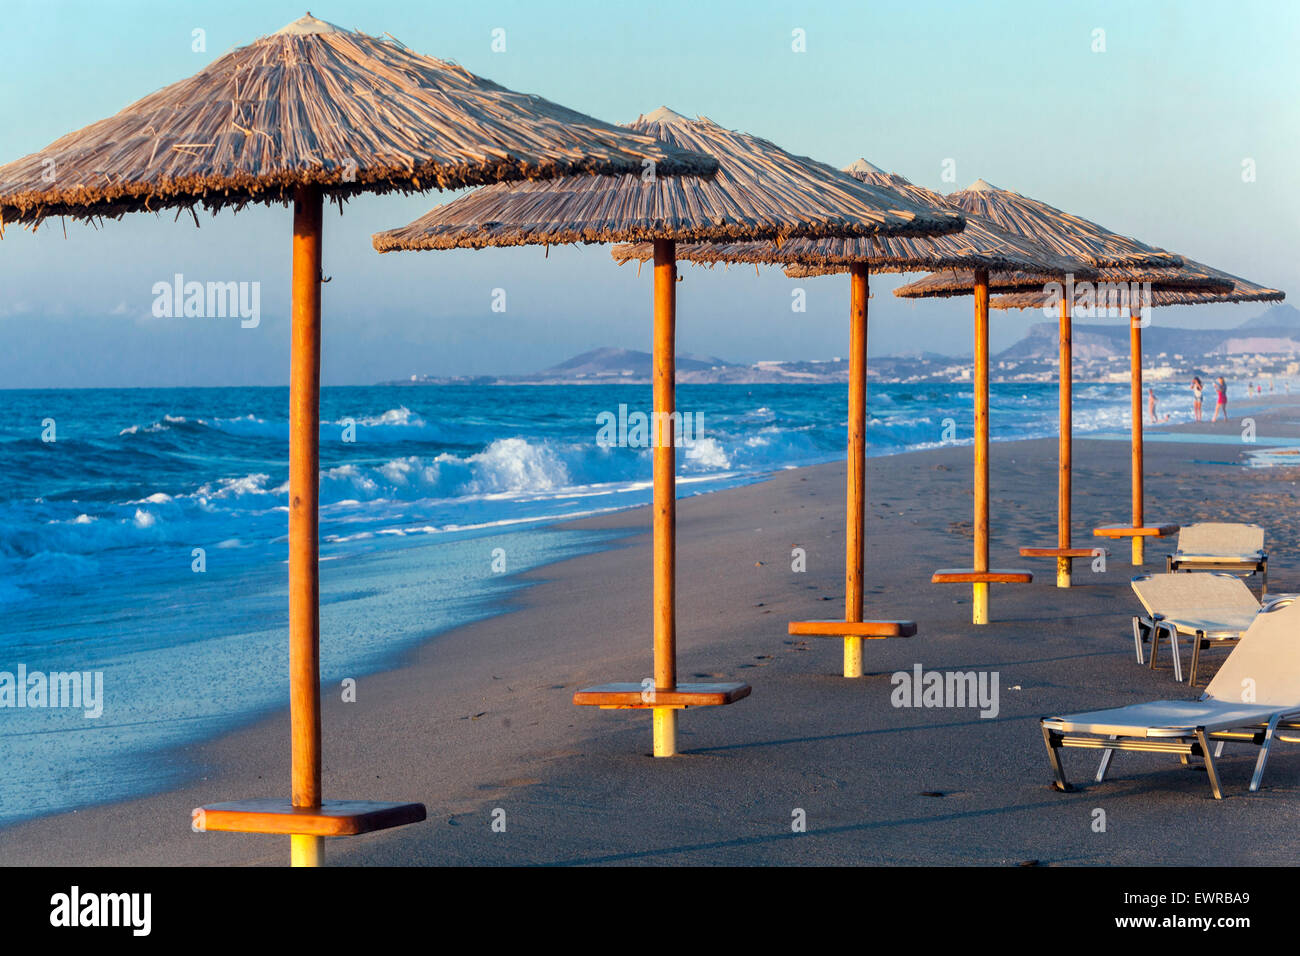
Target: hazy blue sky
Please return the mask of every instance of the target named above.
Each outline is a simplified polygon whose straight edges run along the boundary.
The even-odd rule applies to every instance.
[[[318,2],[312,14],[342,26],[396,37],[419,52],[458,61],[472,71],[614,122],[626,122],[662,104],[771,139],[786,148],[841,167],[859,156],[945,193],[982,177],[1148,241],[1285,290],[1299,289],[1300,192],[1297,188],[1300,6],[1292,2],[785,2],[723,0],[629,4],[582,0],[557,3]],[[11,227],[0,247],[0,386],[281,384],[287,381],[290,212],[259,207],[194,221],[137,214],[99,228],[49,223],[36,234]],[[325,383],[353,384],[411,375],[531,371],[597,345],[649,349],[650,274],[613,266],[606,247],[375,255],[370,233],[405,223],[451,194],[361,199],[326,218]],[[0,86],[0,163],[15,159],[102,117],[303,15],[302,2],[58,2],[7,0]],[[832,357],[846,351],[847,278],[789,281],[776,270],[682,268],[678,348],[737,360]],[[899,277],[873,279],[871,351],[970,351],[970,300],[911,305],[889,295]],[[263,322],[254,330],[223,319],[153,319],[151,286],[180,272],[190,279],[261,281]],[[1247,305],[1159,310],[1154,321],[1187,326],[1233,324],[1263,309]],[[995,316],[995,349],[1012,343],[1039,314]],[[808,289],[808,313],[792,314],[790,289]],[[507,312],[491,312],[491,290],[507,289]],[[505,28],[507,52],[491,52],[491,32]],[[207,53],[190,50],[195,27],[206,30]],[[806,53],[790,49],[795,28],[806,31]],[[955,161],[956,184],[940,180],[945,159]],[[1244,159],[1254,160],[1257,180],[1243,183]],[[1105,30],[1105,52],[1092,52],[1097,29]]]

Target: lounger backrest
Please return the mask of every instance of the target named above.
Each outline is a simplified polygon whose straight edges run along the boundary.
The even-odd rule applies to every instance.
[[[1251,524],[1208,522],[1183,526],[1179,532],[1177,550],[1182,553],[1201,555],[1239,555],[1259,552],[1264,549],[1264,528]]]
[[[1288,708],[1300,709],[1300,602],[1281,601],[1264,607],[1206,689],[1206,696],[1225,701],[1255,703]]]
[[[1207,574],[1159,573],[1139,576],[1133,579],[1132,588],[1149,615],[1159,614],[1174,619],[1229,620],[1257,611],[1260,603],[1240,577],[1217,573]]]

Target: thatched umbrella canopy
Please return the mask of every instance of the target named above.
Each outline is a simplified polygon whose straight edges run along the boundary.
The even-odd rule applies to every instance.
[[[1137,318],[1143,297],[1155,291],[1225,291],[1231,286],[1224,280],[1186,265],[1180,256],[1128,237],[1034,199],[980,181],[947,197],[958,207],[991,219],[1003,228],[1039,242],[1061,254],[1076,256],[1100,270],[1096,280],[1042,288],[1038,302],[1049,295],[1059,307],[1060,343],[1060,388],[1057,546],[1053,548],[1021,548],[1022,556],[1056,558],[1058,587],[1070,587],[1072,558],[1090,556],[1091,550],[1071,546],[1071,329],[1073,309],[1078,305],[1128,308],[1133,314],[1134,383],[1133,388],[1135,470],[1140,470],[1140,326]],[[899,297],[914,298],[964,294],[965,274],[940,273],[894,290]],[[1139,492],[1135,491],[1133,527],[1126,530],[1133,539],[1134,562],[1140,564],[1143,537],[1170,533],[1171,525],[1144,526]],[[996,291],[1024,291],[1019,275],[994,273],[989,284]]]
[[[1285,293],[1280,290],[1262,286],[1240,277],[1184,257],[1184,266],[1161,274],[1153,284],[1149,304],[1154,307],[1165,306],[1225,303],[1275,302],[1285,300]],[[994,308],[1031,308],[1044,306],[1046,299],[1041,289],[1030,293],[1011,293],[996,297],[993,301]],[[1228,284],[1227,288],[1215,291],[1197,288],[1204,280],[1216,280]],[[1184,276],[1196,280],[1195,284],[1179,286],[1173,283]]]
[[[966,214],[966,228],[959,233],[930,237],[895,235],[818,239],[796,238],[783,242],[729,242],[695,243],[679,247],[678,257],[709,266],[734,263],[786,265],[785,273],[794,279],[849,271],[851,304],[848,451],[850,482],[846,504],[846,625],[872,625],[864,620],[864,545],[861,532],[865,507],[865,397],[867,366],[866,308],[869,272],[900,272],[942,269],[965,270],[966,292],[984,289],[976,308],[976,357],[987,358],[987,349],[977,345],[982,334],[987,339],[987,276],[991,269],[1017,278],[1002,289],[1041,290],[1047,283],[1072,275],[1092,274],[1089,265],[1054,253],[1036,242],[1008,232],[976,214]],[[987,367],[976,368],[975,505],[974,565],[959,575],[960,581],[974,585],[973,622],[979,625],[988,622],[988,585],[992,580],[988,566],[987,407]],[[879,168],[861,157],[843,170],[865,184],[895,192],[913,204],[939,212],[952,213],[957,208],[939,194]],[[863,674],[860,637],[845,635],[844,675],[852,678]],[[618,262],[648,259],[653,252],[647,242],[617,245],[611,253]],[[821,626],[830,622],[791,622],[791,634],[834,634]],[[997,581],[1029,581],[1030,575],[1002,571]],[[957,573],[950,569],[940,573],[945,581]]]
[[[654,337],[654,413],[660,429],[674,413],[676,249],[678,242],[721,240],[788,240],[794,237],[943,234],[961,229],[965,219],[953,210],[934,211],[912,203],[893,190],[862,183],[823,164],[785,152],[771,142],[725,128],[705,118],[694,120],[663,107],[629,124],[632,129],[717,158],[721,167],[714,179],[669,181],[636,175],[486,187],[434,210],[404,227],[375,235],[374,245],[380,252],[535,244],[649,241],[648,256],[654,259],[655,314]],[[608,707],[648,707],[654,711],[654,754],[665,757],[676,753],[675,707],[728,703],[750,691],[745,684],[678,684],[676,673],[675,600],[675,456],[671,427],[656,432],[654,455],[654,691],[645,691],[637,683],[613,683],[578,691],[573,702]]]
[[[1150,293],[1150,304],[1157,304],[1157,296],[1182,295],[1225,295],[1233,290],[1232,279],[1225,274],[1185,260],[1184,266],[1161,269],[1143,267],[1130,269],[1101,268],[1088,274],[1074,276],[1091,282],[1091,290],[1100,286],[1144,287],[1133,290],[1134,294]],[[994,309],[1012,309],[1055,306],[1061,301],[1062,286],[1047,289],[1041,276],[1018,270],[990,272],[989,279],[990,291],[1000,293],[990,302]],[[936,272],[898,288],[894,294],[904,298],[947,298],[969,294],[973,275],[971,270],[949,269]],[[1077,297],[1083,295],[1085,290],[1083,283],[1076,283]],[[1126,310],[1131,303],[1126,299],[1122,305]]]
[[[977,215],[966,214],[966,227],[960,232],[931,236],[889,234],[857,237],[796,238],[783,242],[705,242],[678,245],[677,258],[705,265],[731,264],[784,265],[804,276],[849,272],[852,265],[865,264],[871,273],[894,273],[954,269],[1023,270],[1040,272],[1025,289],[1039,288],[1052,278],[1091,273],[1084,263],[1054,253],[1037,243],[1005,231]],[[910,203],[936,212],[952,214],[961,212],[936,191],[915,185],[901,175],[884,172],[861,157],[842,170],[864,184],[895,192]],[[653,254],[648,242],[616,245],[611,252],[616,261],[648,260]]]
[[[116,115],[58,140],[46,149],[0,167],[0,221],[37,225],[49,216],[95,219],[171,207],[239,208],[248,203],[294,202],[289,511],[289,608],[292,745],[292,798],[217,804],[195,810],[194,828],[291,834],[292,861],[312,865],[320,860],[321,836],[358,833],[425,819],[423,805],[321,800],[318,549],[320,309],[323,200],[362,192],[417,191],[580,172],[619,174],[652,165],[657,174],[714,170],[715,161],[480,79],[456,65],[415,54],[399,43],[341,29],[308,16],[271,35],[226,54],[192,77],[146,97]]]
[[[1009,232],[1032,239],[1060,255],[1080,260],[1098,268],[1155,267],[1173,267],[1183,264],[1179,256],[1119,234],[1088,220],[1064,212],[1043,202],[992,185],[981,179],[966,189],[950,193],[947,198],[956,207],[983,217]]]
[[[718,159],[721,167],[714,178],[666,180],[642,175],[486,187],[433,210],[404,227],[375,234],[373,245],[380,252],[550,244],[673,240],[677,242],[761,239],[782,241],[801,236],[931,235],[959,231],[965,222],[960,211],[933,212],[904,199],[895,192],[864,184],[819,162],[788,153],[767,140],[725,128],[706,118],[692,120],[663,106],[629,124],[627,128]]]
[[[451,62],[417,54],[397,41],[345,30],[307,15],[279,31],[223,55],[195,75],[150,94],[115,115],[60,138],[42,150],[0,167],[0,223],[37,223],[52,216],[88,219],[175,207],[240,208],[249,203],[289,202],[301,186],[317,187],[330,197],[397,191],[407,193],[581,173],[639,173],[652,162],[658,175],[710,174],[715,162],[579,113],[536,96],[510,91]]]

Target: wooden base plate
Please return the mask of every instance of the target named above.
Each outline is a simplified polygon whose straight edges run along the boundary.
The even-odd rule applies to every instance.
[[[875,621],[849,622],[833,620],[791,621],[788,626],[788,634],[798,636],[843,637],[860,637],[868,639],[877,639],[914,636],[917,632],[917,624],[912,621]]]
[[[706,683],[680,683],[673,689],[646,689],[640,682],[614,682],[582,689],[574,693],[573,704],[583,706],[596,706],[606,709],[643,709],[666,708],[681,709],[689,707],[728,705],[748,696],[752,687],[742,682]]]
[[[1108,556],[1109,552],[1102,548],[1093,547],[1089,548],[1045,548],[1023,547],[1018,550],[1021,557],[1060,558],[1080,558],[1084,559],[1094,557],[1097,551],[1102,551]]]
[[[979,571],[971,569],[948,568],[935,571],[930,582],[939,584],[948,583],[968,584],[977,583],[996,583],[1000,584],[1031,583],[1033,579],[1032,572],[1009,569],[990,569],[986,571]]]
[[[319,808],[294,808],[287,798],[260,798],[212,804],[192,810],[192,828],[196,831],[212,831],[341,836],[357,835],[423,821],[427,817],[424,804],[365,801],[324,801]]]
[[[1117,526],[1103,526],[1093,530],[1094,536],[1110,538],[1143,537],[1163,537],[1175,534],[1180,530],[1180,526],[1176,524],[1163,524],[1141,527]]]

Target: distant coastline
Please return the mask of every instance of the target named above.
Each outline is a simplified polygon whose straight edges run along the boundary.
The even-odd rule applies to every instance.
[[[1300,378],[1300,309],[1280,303],[1232,328],[1190,329],[1164,325],[1157,318],[1144,333],[1144,376],[1153,382],[1170,381],[1193,375],[1223,377],[1236,382]],[[512,375],[443,376],[412,375],[408,378],[376,383],[385,386],[645,385],[651,382],[651,353],[606,347],[594,349],[535,373]],[[679,385],[835,384],[848,382],[849,362],[841,356],[823,360],[762,361],[746,364],[715,357],[678,355],[676,379]],[[1130,374],[1127,319],[1103,324],[1075,324],[1073,328],[1073,379],[1078,382],[1109,383],[1128,382]],[[1035,324],[1023,339],[992,358],[992,381],[1049,383],[1058,379],[1057,328],[1053,321]],[[972,359],[927,352],[917,354],[870,357],[869,372],[872,381],[895,384],[961,383],[971,381]]]

